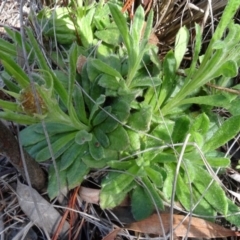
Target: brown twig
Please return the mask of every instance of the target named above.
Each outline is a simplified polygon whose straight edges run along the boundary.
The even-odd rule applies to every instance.
[[[208,83],[206,85],[213,88],[223,91],[231,93],[238,95],[240,95],[240,90],[239,90],[228,88],[223,87]]]

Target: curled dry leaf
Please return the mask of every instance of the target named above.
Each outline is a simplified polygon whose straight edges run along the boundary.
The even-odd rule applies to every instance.
[[[149,44],[156,45],[159,43],[159,40],[157,36],[153,31],[150,35],[149,42]]]
[[[193,217],[189,218],[188,216],[184,221],[185,216],[179,215],[173,215],[173,221],[174,237],[183,237],[188,236],[186,237],[201,238],[216,238],[221,237],[240,236],[240,233],[232,231],[228,229],[222,227],[214,223],[201,219]],[[153,215],[141,221],[129,224],[126,228],[130,230],[147,234],[154,234],[163,236],[163,230],[167,234],[170,230],[170,214],[160,214],[161,219],[163,226],[161,225],[159,217],[157,214],[153,214]],[[190,223],[189,232],[188,227]]]
[[[84,65],[87,61],[87,58],[85,56],[81,55],[80,55],[77,60],[76,69],[77,67],[77,72],[80,74]]]
[[[159,39],[158,38],[154,32],[151,32],[148,42],[149,44],[156,45],[159,43]],[[141,32],[141,38],[142,38],[146,28],[146,23],[145,21]]]
[[[100,198],[100,189],[96,189],[84,187],[81,187],[79,191],[79,194],[82,199],[83,200],[89,203],[96,204],[100,205],[99,204]],[[119,206],[129,206],[130,204],[129,198],[127,197],[126,197]]]
[[[81,187],[79,191],[79,194],[82,199],[83,200],[89,203],[95,204],[99,204],[99,201],[100,189],[95,189],[83,187]]]
[[[55,232],[62,217],[56,209],[47,201],[35,190],[26,185],[22,184],[18,181],[17,185],[17,189],[18,201],[20,206],[22,210],[28,217],[33,223],[42,229],[44,229],[51,235]],[[60,236],[67,232],[70,227],[70,225],[66,222],[65,222],[62,228]],[[37,210],[37,209],[37,207],[39,211],[41,215],[40,217]],[[32,198],[32,196],[33,196],[35,200],[35,204]]]

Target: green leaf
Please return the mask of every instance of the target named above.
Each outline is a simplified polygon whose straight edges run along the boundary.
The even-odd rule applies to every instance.
[[[172,93],[175,88],[176,82],[175,83],[176,75],[176,61],[174,55],[175,54],[171,51],[169,51],[165,57],[163,63],[163,73],[164,75],[160,93],[159,97],[158,104],[156,107],[157,110],[162,104]]]
[[[224,49],[220,49],[214,50],[212,48],[212,44],[222,38],[222,36],[213,41],[213,38],[216,37],[215,33],[206,52],[198,70],[194,72],[191,78],[188,76],[180,90],[162,109],[162,114],[165,115],[172,108],[181,101],[187,96],[206,83],[213,79],[222,74],[231,75],[235,75],[233,72],[236,70],[235,63],[239,63],[239,55],[236,53],[238,52],[240,37],[238,33],[240,26],[235,24],[231,21],[227,24],[222,22],[222,17],[220,22],[224,25],[229,25],[226,37],[224,39],[225,46]],[[228,73],[229,68],[232,70]]]
[[[144,23],[144,10],[142,6],[140,4],[135,12],[133,20],[132,29],[132,38],[133,42],[132,45],[137,56],[139,53],[139,48],[140,40],[142,36],[143,27]]]
[[[44,56],[40,49],[38,44],[30,29],[27,29],[27,33],[31,44],[33,46],[33,50],[36,56],[36,59],[39,65],[40,69],[42,69],[45,74],[45,78],[47,86],[47,87],[51,87],[52,85],[52,80],[54,84],[54,88],[59,95],[65,106],[67,106],[68,98],[67,91],[64,87],[62,83],[59,81],[54,72],[50,69]],[[49,75],[51,75],[51,78],[49,78]],[[46,80],[50,79],[49,80],[49,81]]]
[[[88,173],[91,170],[79,159],[72,162],[74,163],[68,168],[67,167],[66,173],[67,171],[66,175],[68,184],[68,188],[71,189],[76,188],[74,187],[79,186],[84,179],[84,178]]]
[[[145,170],[149,178],[155,185],[155,186],[159,188],[162,187],[163,183],[163,177],[160,171],[158,171],[152,167],[146,167]]]
[[[195,118],[193,123],[192,124],[190,128],[191,130],[189,131],[194,132],[199,132],[203,135],[207,133],[208,129],[209,129],[210,121],[208,117],[205,113],[203,113],[199,115],[198,114],[197,118]]]
[[[16,49],[15,55],[14,56],[18,58],[18,60],[22,61],[21,57],[23,49],[22,50],[23,45],[25,45],[25,49],[27,53],[27,57],[30,63],[33,63],[34,59],[34,58],[32,50],[32,46],[26,41],[22,38],[20,31],[17,30],[12,28],[8,27],[5,26],[4,28],[7,33],[13,41],[14,45],[12,45],[11,50]]]
[[[136,151],[140,149],[141,146],[140,137],[139,133],[131,130],[130,129],[126,129],[127,133],[129,138],[130,146],[129,146],[132,151]]]
[[[49,78],[48,74],[51,74],[47,72],[49,71],[50,73],[51,71],[47,63],[46,59],[41,51],[38,43],[34,36],[32,31],[28,28],[26,29],[27,33],[30,43],[32,47],[32,49],[35,54],[36,59],[41,70],[45,70],[43,71],[42,71],[44,75],[44,78],[46,82],[46,86],[47,88],[51,88],[53,84],[52,79]]]
[[[193,59],[192,59],[190,68],[188,72],[188,79],[191,79],[195,71],[197,71],[196,66],[197,62],[199,58],[199,54],[202,46],[201,42],[202,42],[201,40],[202,36],[201,31],[201,27],[197,24],[195,22],[195,29],[196,35],[195,37],[196,41],[195,39],[195,44],[193,56]]]
[[[134,129],[140,131],[149,131],[152,115],[152,108],[149,106],[147,106],[140,109],[140,110],[131,114],[128,120],[128,125],[132,127]]]
[[[235,225],[239,227],[240,225],[240,221],[239,214],[235,214],[238,213],[239,213],[240,209],[237,205],[232,202],[231,200],[227,199],[228,203],[228,210],[227,214],[228,216],[226,217],[227,221],[228,221]]]
[[[55,171],[53,165],[52,165],[49,170],[48,181],[48,185],[47,190],[49,198],[52,199],[60,194],[59,190],[60,191],[66,187],[64,186],[67,186],[66,172],[64,171],[58,171],[58,174],[60,186],[58,184],[58,179]]]
[[[126,172],[124,173],[114,173],[110,174],[106,177],[104,182],[102,182],[102,189],[100,193],[100,205],[102,209],[111,208],[112,208],[120,204],[125,197],[128,192],[132,189],[135,184],[133,181],[138,172],[138,168],[136,165],[132,167]]]
[[[189,39],[189,33],[188,29],[184,26],[180,28],[176,36],[175,43],[174,51],[174,55],[176,60],[176,69],[178,69],[185,54],[187,50],[187,47]]]
[[[116,151],[113,151],[108,149],[104,149],[104,152],[105,156],[101,160],[97,160],[97,161],[89,154],[82,157],[83,162],[90,168],[93,169],[100,169],[106,167],[108,162],[109,161],[113,159],[118,159],[118,155]]]
[[[211,167],[227,167],[229,166],[231,162],[230,163],[230,159],[222,157],[206,157],[207,161]],[[199,165],[205,165],[205,164],[202,159],[195,159],[194,162],[195,163]]]
[[[75,42],[71,47],[69,51],[68,61],[69,61],[68,81],[68,108],[71,103],[72,101],[72,95],[76,78],[76,66],[78,55],[77,46]]]
[[[41,120],[36,117],[34,117],[17,113],[9,111],[7,111],[1,112],[0,110],[0,119],[4,119],[9,121],[13,121],[13,122],[25,125],[30,125],[36,123],[37,123]]]
[[[126,18],[124,17],[122,13],[118,8],[116,4],[110,3],[108,5],[113,18],[120,32],[123,39],[123,40],[128,52],[129,55],[131,51],[130,40],[130,36],[128,30]]]
[[[185,104],[195,104],[204,105],[224,107],[228,105],[230,102],[228,98],[222,94],[215,94],[217,95],[201,96],[197,97],[187,98],[181,101],[177,104],[175,105],[177,106]]]
[[[97,77],[102,74],[102,71],[101,71],[93,65],[93,63],[94,59],[88,58],[88,62],[87,60],[86,67],[87,73],[86,75],[82,75],[84,74],[84,69],[83,67],[83,71],[81,75],[85,77],[91,81],[91,82],[95,81]],[[88,81],[83,81],[83,85],[84,84],[83,87],[85,91],[87,90],[86,86],[85,85],[88,84],[89,84]]]
[[[104,56],[99,56],[100,59],[105,63],[113,68],[120,73],[121,73],[121,69],[122,61],[123,61],[119,55],[118,54],[110,53],[108,55]]]
[[[116,100],[111,104],[112,108],[112,113],[121,123],[125,123],[128,118],[130,114],[130,105],[128,101],[126,95],[124,98],[120,98]]]
[[[135,184],[134,182],[130,182],[121,192],[117,193],[117,194],[110,190],[108,191],[104,189],[103,188],[100,194],[100,203],[101,209],[113,208],[117,206],[123,202],[123,201],[127,196],[128,192],[130,192],[133,187],[134,189]]]
[[[217,213],[216,212],[211,206],[204,198],[201,199],[201,196],[201,195],[189,181],[191,180],[187,178],[188,177],[182,178],[180,174],[178,175],[176,193],[178,199],[187,211],[192,211],[196,214],[209,216],[213,216]],[[200,199],[201,201],[195,206],[196,204]],[[194,210],[193,211],[193,207],[195,207]]]
[[[172,135],[172,141],[175,143],[179,142],[183,142],[185,138],[189,131],[190,121],[190,120],[187,116],[183,116],[181,117],[176,119]]]
[[[14,93],[20,93],[21,89],[21,87],[12,81],[12,79],[9,74],[5,71],[2,71],[1,73],[1,77],[6,86],[8,90]]]
[[[156,208],[157,207],[159,210],[163,210],[164,208],[163,202],[155,185],[150,181],[148,177],[143,177],[142,180],[143,184],[144,183],[147,190],[152,200],[152,202]]]
[[[17,53],[17,47],[11,43],[10,43],[6,41],[1,38],[0,41],[0,51],[4,53],[9,56],[15,57]]]
[[[103,132],[101,128],[97,127],[96,129],[95,127],[93,131],[94,135],[99,142],[101,146],[103,146],[105,148],[109,147],[110,144],[108,136]]]
[[[107,64],[102,61],[98,59],[93,59],[91,63],[93,67],[94,67],[99,71],[114,77],[122,79],[122,77],[120,73],[116,70]]]
[[[87,48],[89,48],[91,44],[92,46],[93,41],[93,37],[92,24],[92,20],[95,13],[96,8],[91,8],[88,13],[84,16],[80,17],[82,18],[77,18],[77,23],[79,27],[78,29],[79,29],[81,41],[84,47]]]
[[[93,119],[92,121],[92,125],[95,126],[100,124],[107,118],[111,112],[112,108],[111,106],[108,106],[103,108],[105,110],[104,112],[101,108],[100,110]],[[108,112],[109,114],[107,114]]]
[[[85,155],[88,151],[88,145],[86,144],[84,144],[80,146],[77,144],[72,144],[63,154],[61,157],[60,166],[60,171],[65,170],[71,165],[74,165],[74,162],[80,162],[81,157]]]
[[[132,38],[130,38],[131,46],[130,51],[128,51],[129,57],[129,69],[128,76],[126,81],[126,85],[129,86],[131,86],[132,79],[136,76],[137,72],[139,69],[139,67],[147,50],[148,50],[152,47],[150,46],[148,46],[148,42],[150,34],[152,30],[153,11],[150,11],[148,15],[146,26],[141,40],[140,43],[139,50],[138,48],[138,44],[134,42]],[[140,14],[139,17],[143,17],[143,19],[139,20],[139,22],[144,21],[144,17]]]
[[[34,124],[32,125],[27,127],[22,130],[19,135],[20,141],[23,146],[27,146],[35,144],[45,139],[45,135],[36,131],[37,126],[42,125],[40,124]]]
[[[78,117],[79,121],[83,122],[84,124],[88,124],[88,120],[87,118],[85,106],[84,101],[84,99],[81,88],[77,85],[74,88],[73,92],[73,96],[74,106],[76,110],[76,113]]]
[[[82,145],[86,143],[87,142],[91,141],[92,139],[92,134],[87,132],[86,130],[81,130],[78,132],[77,133],[75,137],[75,141],[78,145]]]
[[[98,141],[94,135],[93,136],[92,140],[88,142],[89,147],[89,151],[92,157],[96,160],[101,160],[104,156],[104,150],[99,141]]]
[[[56,158],[58,157],[71,146],[74,142],[74,139],[76,134],[75,132],[73,133],[67,134],[51,144],[52,150],[54,154],[55,159]],[[42,162],[51,158],[51,154],[50,153],[48,145],[47,147],[38,152],[38,153],[36,156],[36,161],[41,162]],[[50,140],[51,142],[51,139]]]
[[[46,138],[45,140],[45,135],[43,135],[44,137],[44,139],[30,146],[26,146],[28,147],[26,148],[28,153],[35,159],[37,154],[39,154],[37,153],[48,146],[47,143]]]
[[[155,86],[156,87],[160,85],[161,84],[161,80],[160,77],[153,77],[139,76],[141,77],[134,78],[131,84],[131,88],[144,87],[151,87]]]
[[[69,52],[69,69],[68,74],[68,96],[67,105],[68,113],[73,123],[74,121],[76,125],[79,124],[79,119],[73,104],[73,93],[75,85],[76,77],[76,66],[78,55],[78,51],[76,43],[72,45]]]
[[[227,142],[233,138],[239,133],[240,129],[240,116],[238,115],[236,116],[234,116],[228,119],[221,125],[217,131],[205,144],[203,149],[205,153],[206,152],[209,151],[214,150],[223,145]]]
[[[94,23],[95,24],[97,29],[105,29],[110,23],[110,17],[109,19],[110,11],[108,5],[109,4],[99,4],[101,5],[97,5],[96,11],[93,19]]]
[[[204,198],[211,204],[214,209],[221,213],[226,214],[228,209],[227,197],[226,197],[225,193],[221,187],[214,181],[208,189],[206,192],[206,190],[209,184],[212,180],[212,179],[208,172],[207,171],[202,169],[201,167],[195,166],[195,170],[197,173],[195,176],[194,182],[193,183],[196,188],[202,194],[204,194]],[[187,169],[190,170],[190,169],[191,168]]]
[[[101,128],[102,131],[106,133],[109,133],[115,130],[119,124],[118,122],[111,117],[109,116],[104,122],[97,126],[99,127],[97,128]]]
[[[213,77],[217,77],[222,75],[226,77],[232,78],[237,76],[238,72],[238,66],[236,62],[232,60],[229,60],[225,62],[220,66],[220,68],[214,73]]]
[[[28,75],[24,72],[22,68],[17,64],[8,56],[4,53],[0,51],[0,56],[1,62],[5,69],[10,75],[14,77],[14,78],[23,89],[29,86],[30,82]]]
[[[19,104],[13,102],[5,101],[0,99],[0,108],[2,108],[4,110],[8,110],[13,111],[15,112],[19,110]],[[1,88],[0,90],[1,92]]]
[[[236,77],[238,74],[238,66],[236,61],[228,60],[230,61],[225,62],[222,66],[222,75],[226,77],[231,77],[229,78]]]
[[[118,160],[114,160],[110,161],[107,163],[109,167],[111,167],[113,169],[122,170],[126,170],[133,166],[135,163],[135,162],[131,160],[129,161],[121,161],[121,162]]]
[[[67,133],[71,132],[76,131],[76,128],[73,127],[68,125],[59,123],[51,122],[46,122],[45,125],[47,131],[49,135],[53,135],[61,133]],[[38,123],[40,124],[35,125],[34,130],[36,132],[42,134],[44,134],[43,128],[42,124]]]
[[[232,20],[235,14],[239,7],[239,5],[238,1],[232,0],[230,1],[229,1],[225,8],[223,13],[220,19],[220,21],[218,25],[216,30],[215,31],[210,43],[209,51],[207,52],[207,56],[210,54],[212,45],[218,40],[222,37],[227,27],[231,24],[231,20]]]
[[[104,88],[108,88],[114,90],[119,90],[117,89],[121,86],[119,82],[116,78],[117,77],[110,76],[112,75],[103,74],[100,78],[98,82],[99,85]]]
[[[132,213],[135,219],[139,221],[146,218],[152,214],[154,210],[154,206],[150,197],[148,193],[143,187],[137,186],[133,191],[133,193],[131,199]]]
[[[98,95],[98,97],[94,103],[93,108],[92,106],[91,112],[89,117],[89,121],[91,121],[94,116],[96,112],[99,108],[99,106],[103,104],[105,102],[106,98],[106,96],[101,94],[99,97]]]
[[[115,46],[119,44],[121,37],[120,39],[120,35],[119,31],[116,26],[114,22],[113,24],[108,26],[107,28],[103,30],[97,31],[94,33],[97,38],[108,44],[113,45]]]
[[[153,19],[153,13],[152,9],[151,9],[148,15],[148,16],[145,29],[142,39],[140,49],[140,54],[142,50],[142,54],[144,53],[144,49],[146,49],[146,44],[147,46],[150,35],[151,31],[152,33]],[[144,17],[143,18],[144,20]]]
[[[176,163],[177,161],[177,159],[175,155],[174,154],[164,153],[160,153],[156,155],[151,161],[153,163],[172,163],[172,162]]]
[[[129,140],[128,135],[126,131],[122,126],[118,126],[115,130],[108,134],[108,139],[109,137],[110,145],[109,147],[111,150],[122,151],[129,147]]]
[[[172,196],[172,192],[174,177],[175,173],[176,165],[175,163],[165,163],[164,165],[164,169],[165,168],[167,173],[167,177],[164,182],[163,191],[163,193],[166,199],[169,200],[170,200]]]

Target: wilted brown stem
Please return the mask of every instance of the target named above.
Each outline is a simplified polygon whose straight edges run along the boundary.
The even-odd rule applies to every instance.
[[[26,174],[24,170],[23,164],[20,151],[18,142],[14,136],[8,128],[0,121],[0,153],[1,153],[7,157],[11,163],[18,171],[23,177],[26,181]],[[43,171],[40,167],[38,163],[25,151],[23,150],[24,155],[27,167],[27,171],[31,182],[33,187],[39,190],[43,189],[46,185],[46,177]]]

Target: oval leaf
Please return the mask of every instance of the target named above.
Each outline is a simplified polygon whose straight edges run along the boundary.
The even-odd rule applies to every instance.
[[[82,130],[78,132],[75,137],[75,142],[80,145],[82,145],[86,142],[88,142],[92,140],[92,134],[87,132],[86,130]]]

